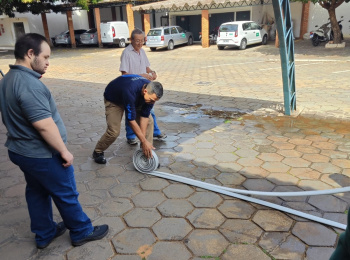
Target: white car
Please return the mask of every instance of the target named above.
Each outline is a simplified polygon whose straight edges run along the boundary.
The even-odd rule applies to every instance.
[[[264,45],[267,43],[267,33],[261,26],[256,23],[252,21],[238,21],[236,22],[230,22],[224,23],[219,27],[217,39],[217,46],[219,50],[223,50],[226,46],[237,47],[242,50],[246,48],[247,45],[255,44],[260,43]]]

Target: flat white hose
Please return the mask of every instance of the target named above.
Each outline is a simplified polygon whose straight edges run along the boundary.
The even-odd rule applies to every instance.
[[[285,212],[321,223],[338,228],[345,230],[346,229],[346,225],[309,214],[272,203],[258,199],[253,198],[239,194],[237,194],[239,192],[242,193],[251,195],[268,196],[276,196],[280,197],[291,196],[308,196],[329,194],[333,194],[350,191],[350,187],[339,188],[331,190],[312,191],[298,192],[271,192],[249,191],[229,188],[221,186],[203,182],[196,180],[163,172],[155,171],[158,165],[159,160],[157,156],[153,151],[153,158],[148,160],[150,162],[142,162],[141,165],[152,165],[145,169],[149,171],[142,171],[140,165],[138,161],[145,160],[145,157],[142,157],[141,152],[143,154],[142,150],[139,150],[134,153],[133,162],[136,169],[140,172],[148,174],[154,176],[175,181],[194,186],[219,193],[254,203],[258,204]],[[155,169],[151,172],[150,169]],[[153,165],[157,162],[156,166]],[[233,191],[237,192],[235,194]],[[272,193],[273,195],[269,195]]]

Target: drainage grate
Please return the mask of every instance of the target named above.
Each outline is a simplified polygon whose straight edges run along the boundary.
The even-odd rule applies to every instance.
[[[194,106],[192,105],[185,104],[173,102],[163,102],[165,103],[161,103],[161,105],[174,107],[183,108],[190,108]]]

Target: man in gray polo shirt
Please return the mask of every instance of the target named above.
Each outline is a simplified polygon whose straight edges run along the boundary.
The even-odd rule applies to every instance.
[[[150,63],[147,57],[145,52],[142,48],[144,41],[144,35],[142,31],[138,29],[134,29],[131,34],[131,44],[126,47],[121,56],[121,63],[119,69],[122,75],[131,74],[135,74],[143,77],[151,81],[155,80],[157,77],[157,73],[150,68]],[[152,108],[151,113],[154,124],[154,130],[153,135],[155,139],[160,140],[164,140],[167,136],[161,132],[158,126],[155,114]],[[136,136],[129,124],[128,121],[125,121],[125,126],[126,132],[127,142],[132,145],[137,144]]]
[[[35,236],[37,248],[42,249],[46,247],[57,237],[63,234],[68,227],[70,231],[70,237],[73,246],[79,246],[91,241],[100,239],[108,234],[108,225],[97,226],[93,227],[89,218],[83,211],[78,199],[79,194],[76,188],[73,165],[73,156],[68,150],[65,143],[67,138],[65,126],[58,112],[53,98],[49,90],[40,80],[48,68],[51,50],[44,36],[33,33],[23,35],[15,44],[15,55],[16,61],[15,65],[10,65],[10,70],[0,82],[0,109],[3,122],[7,129],[7,140],[5,145],[8,149],[9,158],[14,164],[18,165],[23,172],[27,183],[25,194],[31,221],[31,229]],[[53,221],[52,200],[53,200],[64,222],[57,223]]]

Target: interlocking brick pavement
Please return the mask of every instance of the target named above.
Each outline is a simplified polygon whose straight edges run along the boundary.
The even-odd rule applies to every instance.
[[[75,171],[80,201],[94,224],[108,223],[111,227],[109,235],[105,239],[74,248],[70,245],[68,232],[43,250],[36,250],[24,196],[25,181],[20,170],[9,161],[5,147],[6,133],[4,126],[0,124],[0,206],[0,256],[5,259],[49,259],[134,260],[138,259],[157,260],[197,260],[210,257],[223,260],[282,259],[308,259],[327,260],[334,249],[340,230],[251,203],[186,185],[137,173],[132,164],[132,154],[137,148],[126,144],[124,129],[114,144],[106,151],[108,165],[96,165],[90,156],[96,143],[105,130],[104,108],[102,95],[106,84],[120,74],[118,70],[122,48],[80,48],[74,49],[58,48],[53,50],[50,68],[42,79],[52,92],[68,131],[68,146],[75,157]],[[154,141],[161,164],[161,171],[228,187],[269,191],[294,191],[327,189],[350,185],[350,91],[347,71],[350,63],[350,42],[347,38],[347,47],[343,49],[326,49],[322,47],[313,47],[309,41],[296,41],[295,52],[296,68],[297,112],[291,117],[283,116],[283,94],[279,53],[272,42],[265,46],[252,46],[243,51],[232,49],[220,51],[214,46],[203,50],[199,45],[179,47],[172,51],[162,50],[152,52],[144,48],[165,89],[165,95],[155,107],[160,128],[169,136],[165,142]],[[311,197],[258,197],[267,201],[346,224],[346,214],[350,201],[350,194],[337,194]],[[0,69],[6,72],[9,64],[14,63],[13,54],[1,52]],[[60,221],[56,207],[53,216]]]

